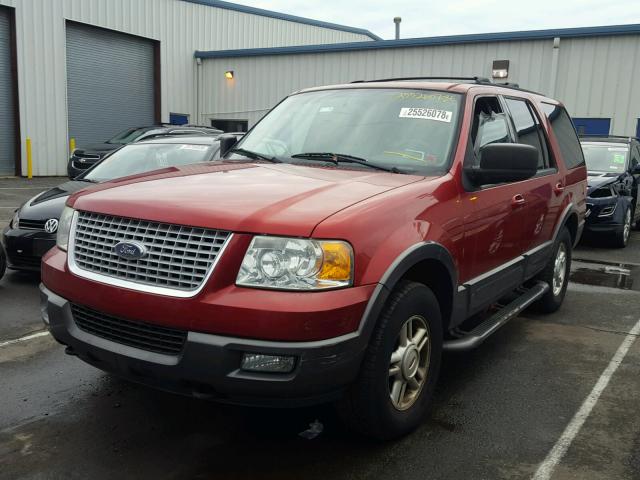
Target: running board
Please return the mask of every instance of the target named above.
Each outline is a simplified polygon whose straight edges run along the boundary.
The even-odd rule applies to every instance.
[[[536,284],[510,303],[503,307],[496,313],[469,332],[461,338],[445,341],[443,345],[443,350],[448,351],[466,351],[477,347],[485,341],[490,336],[510,320],[518,315],[531,304],[543,296],[550,288],[548,284],[544,282],[537,282]]]

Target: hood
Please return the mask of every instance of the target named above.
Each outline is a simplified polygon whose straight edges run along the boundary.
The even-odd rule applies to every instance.
[[[211,165],[202,164],[168,169],[151,175],[131,177],[97,185],[89,191],[82,191],[72,197],[68,203],[76,209],[127,217],[132,217],[176,224],[222,229],[230,231],[301,236],[308,236],[318,223],[335,213],[368,198],[423,179],[425,177],[371,171],[319,168],[292,165],[219,163]]]
[[[93,185],[86,182],[70,181],[41,193],[34,197],[23,205],[20,209],[20,217],[31,220],[46,220],[52,218],[59,218],[59,217],[70,194]]]
[[[618,179],[620,175],[618,173],[596,172],[588,172],[587,182],[588,188],[589,193],[594,190],[601,187],[606,185],[615,183]]]
[[[75,149],[76,152],[80,153],[91,154],[98,154],[103,155],[118,148],[123,146],[119,144],[101,143],[92,144],[84,145]]]

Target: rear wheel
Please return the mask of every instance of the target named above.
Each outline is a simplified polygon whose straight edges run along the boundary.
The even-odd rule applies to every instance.
[[[568,284],[572,255],[572,238],[567,228],[563,227],[554,245],[553,255],[549,260],[544,270],[538,275],[537,279],[547,283],[550,288],[540,300],[533,304],[534,309],[543,313],[551,313],[557,311],[563,302]]]
[[[624,248],[627,246],[631,231],[632,225],[632,212],[631,207],[628,207],[625,213],[624,218],[623,224],[619,230],[614,233],[613,242],[616,247],[620,248]]]
[[[440,309],[437,299],[429,288],[419,283],[402,281],[391,295],[373,332],[358,379],[337,406],[346,423],[361,434],[383,440],[395,438],[408,433],[419,426],[428,408],[439,373],[442,348],[442,329]]]

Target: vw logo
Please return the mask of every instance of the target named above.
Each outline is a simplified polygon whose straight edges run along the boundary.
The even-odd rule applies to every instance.
[[[136,260],[144,258],[148,254],[146,247],[140,243],[131,241],[131,242],[124,241],[116,244],[113,248],[114,253],[120,257],[127,260]]]
[[[58,223],[59,223],[57,219],[50,219],[45,222],[44,229],[46,232],[52,234],[56,232],[58,228]]]

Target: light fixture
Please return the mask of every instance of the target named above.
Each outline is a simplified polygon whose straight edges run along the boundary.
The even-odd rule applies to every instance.
[[[494,60],[492,68],[492,78],[503,79],[508,77],[509,65],[509,60]]]
[[[226,79],[233,79],[234,77],[234,71],[226,71],[225,74],[224,73]]]
[[[280,373],[288,373],[294,370],[296,360],[294,356],[282,355],[273,355],[254,353],[244,353],[241,364],[241,369],[246,371]]]

